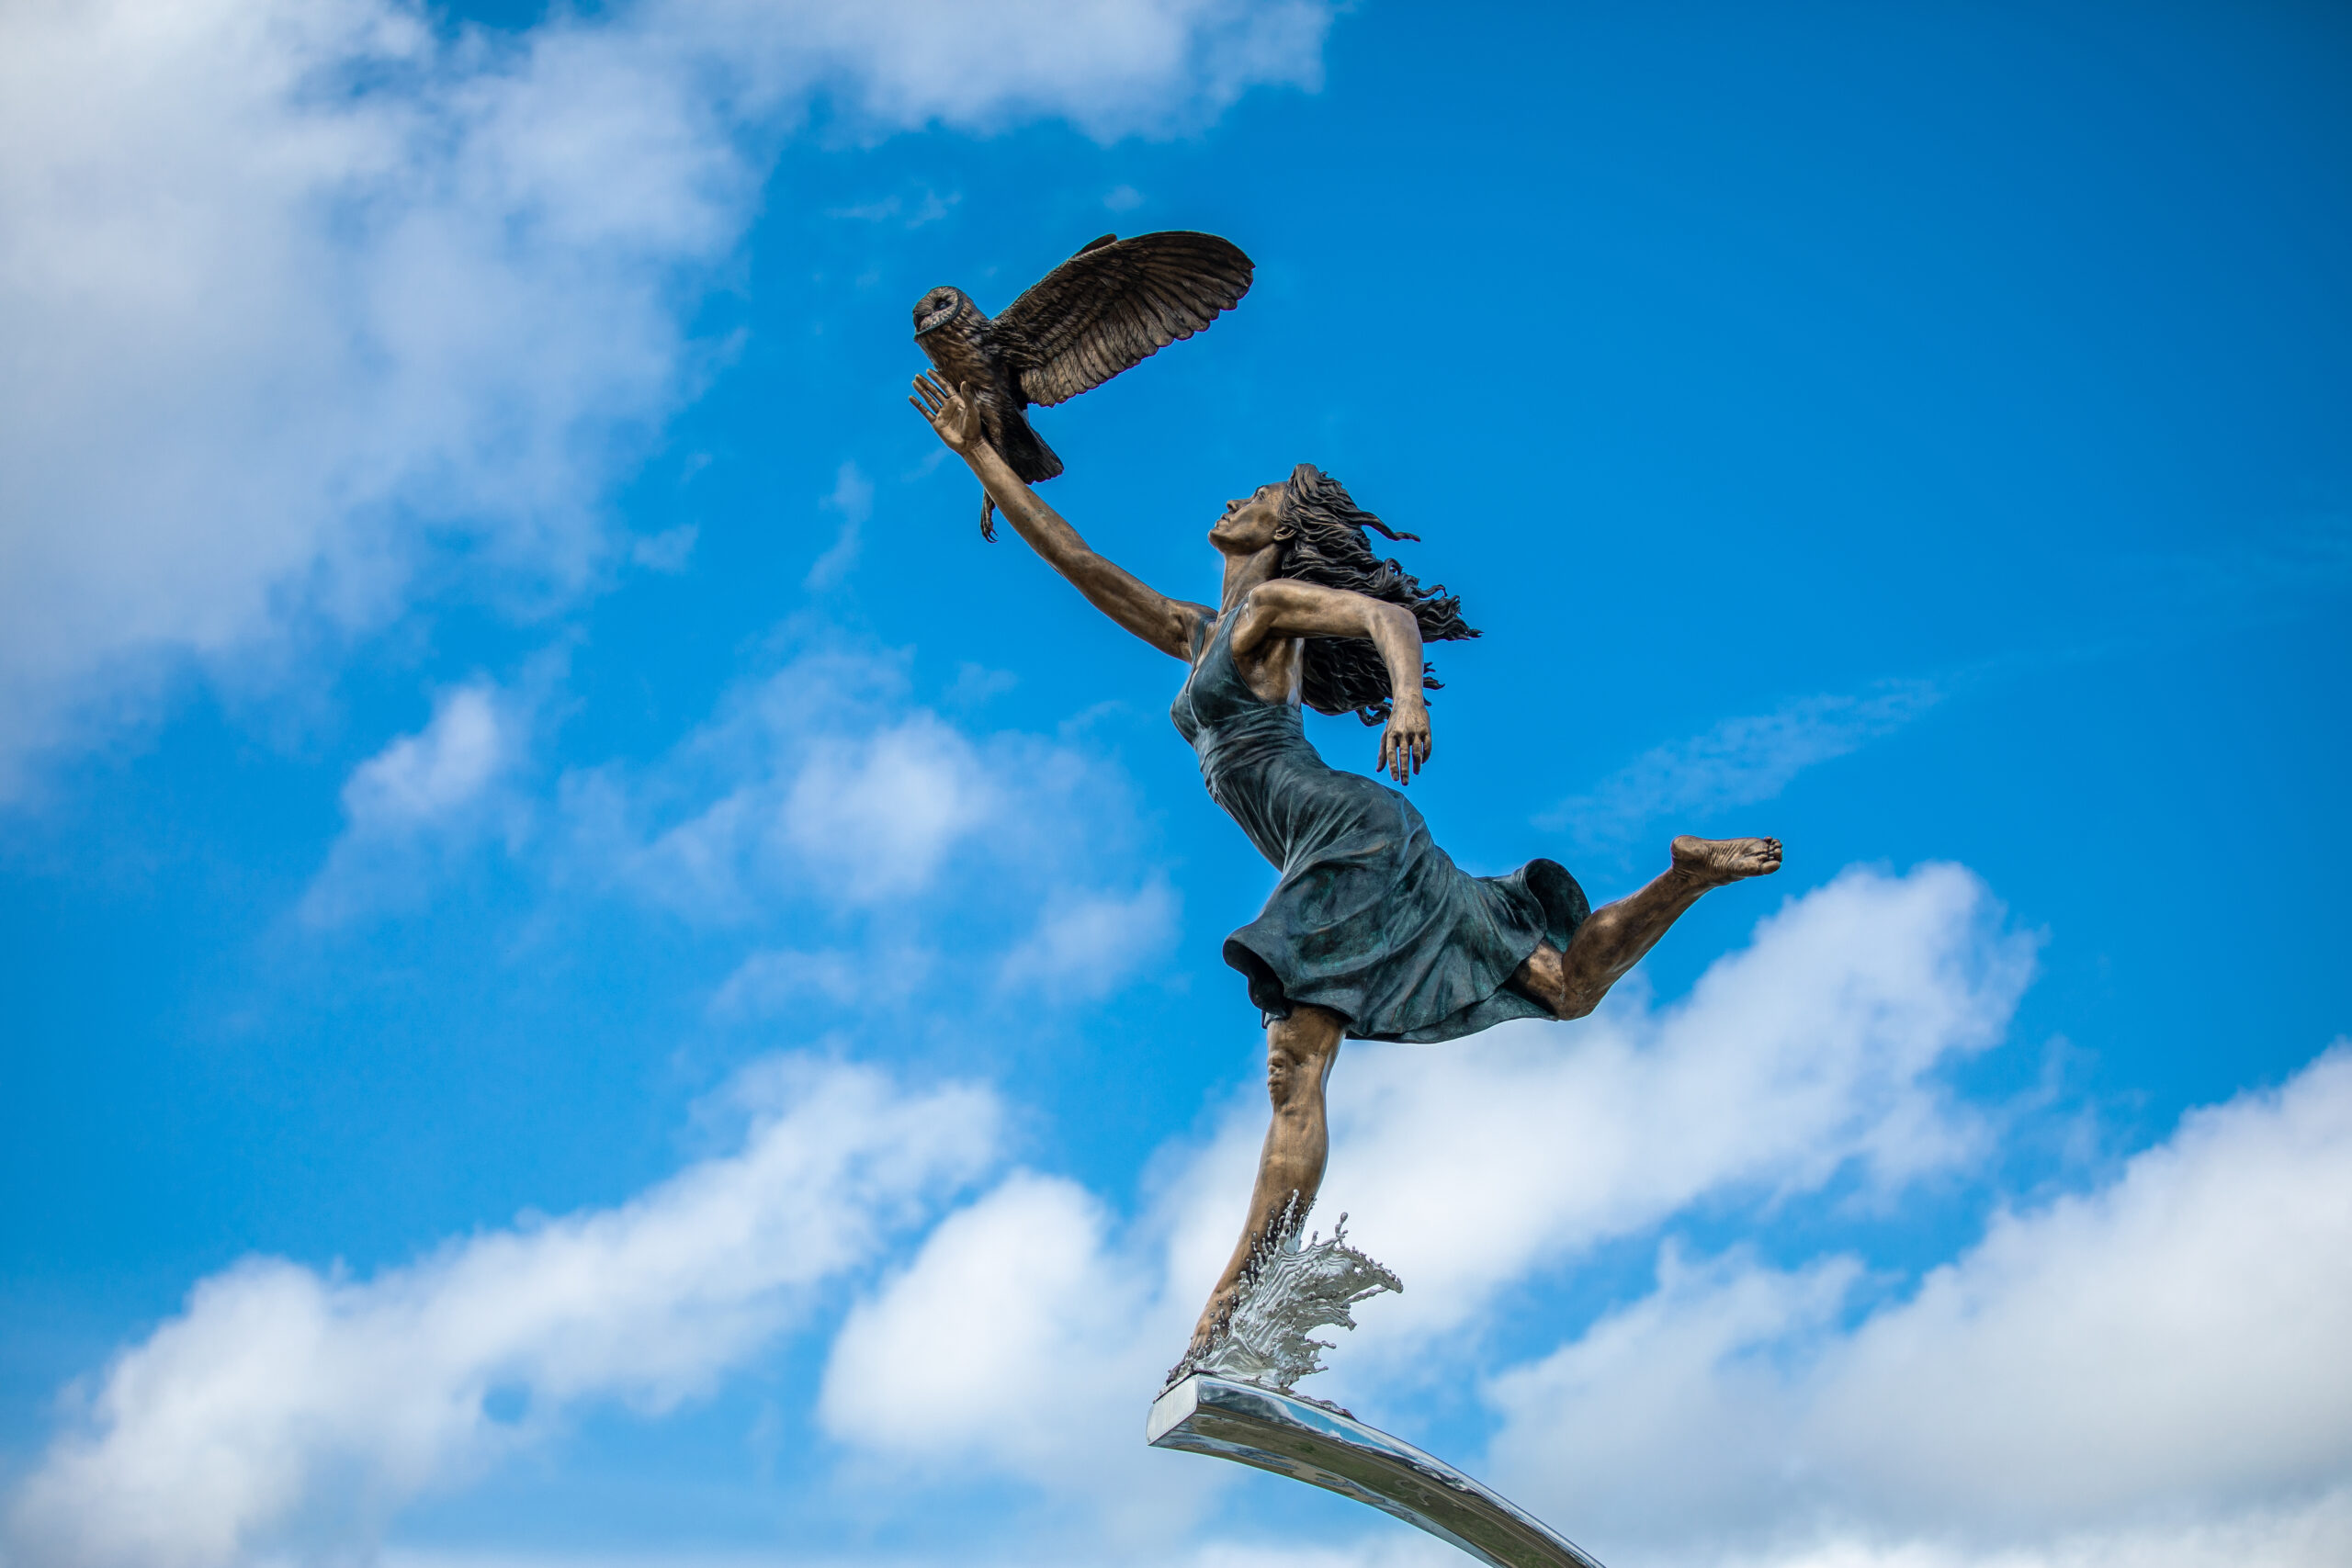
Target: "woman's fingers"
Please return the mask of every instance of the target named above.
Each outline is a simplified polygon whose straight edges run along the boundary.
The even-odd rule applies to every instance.
[[[1426,763],[1432,750],[1432,739],[1426,729],[1401,732],[1392,728],[1384,731],[1379,749],[1378,770],[1390,773],[1399,783],[1408,784]]]
[[[1400,783],[1409,784],[1428,760],[1431,750],[1431,738],[1426,729],[1402,730],[1392,728],[1384,732],[1379,750],[1379,769],[1389,773]]]

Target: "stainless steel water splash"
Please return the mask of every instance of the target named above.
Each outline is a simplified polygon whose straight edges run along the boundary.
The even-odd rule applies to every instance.
[[[1222,1333],[1206,1353],[1190,1358],[1175,1375],[1195,1371],[1288,1393],[1299,1379],[1323,1370],[1319,1352],[1333,1348],[1330,1341],[1311,1337],[1317,1328],[1355,1326],[1351,1308],[1373,1295],[1403,1289],[1397,1275],[1346,1243],[1344,1213],[1329,1238],[1299,1239],[1306,1217],[1295,1199],[1277,1225],[1251,1258]]]

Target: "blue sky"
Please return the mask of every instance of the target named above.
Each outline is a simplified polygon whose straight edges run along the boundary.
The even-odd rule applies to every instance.
[[[1015,541],[979,542],[976,488],[904,406],[912,299],[953,281],[991,310],[1100,231],[1211,229],[1259,264],[1235,315],[1037,424],[1070,466],[1045,492],[1101,547],[1170,593],[1214,596],[1204,531],[1225,499],[1312,460],[1421,544],[1398,547],[1486,635],[1437,651],[1436,761],[1414,791],[1442,843],[1478,872],[1551,853],[1604,898],[1638,886],[1675,832],[1777,834],[1787,869],[1703,904],[1592,1021],[1343,1057],[1327,1206],[1407,1287],[1370,1306],[1316,1390],[1488,1477],[1611,1563],[2336,1563],[2351,1552],[2352,1061],[2329,833],[2346,818],[2352,543],[2352,21],[2324,5],[1446,6],[646,3],[418,11],[390,0],[119,0],[0,19],[0,328],[15,365],[0,424],[0,1479],[11,1568],[1002,1562],[1418,1565],[1442,1548],[1308,1489],[1140,1447],[1141,1413],[1230,1239],[1259,1128],[1257,1022],[1217,947],[1272,886],[1164,717],[1180,670],[1099,620]],[[1374,731],[1310,719],[1334,763],[1370,767]]]

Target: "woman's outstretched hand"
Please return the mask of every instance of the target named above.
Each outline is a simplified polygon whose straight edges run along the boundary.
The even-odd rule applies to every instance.
[[[960,456],[967,457],[984,437],[980,417],[967,389],[950,390],[943,381],[927,372],[913,378],[914,395],[908,401],[924,416],[944,444]]]
[[[1401,784],[1409,784],[1413,774],[1429,761],[1432,746],[1430,722],[1424,699],[1417,693],[1396,698],[1380,742],[1378,766],[1390,773]]]

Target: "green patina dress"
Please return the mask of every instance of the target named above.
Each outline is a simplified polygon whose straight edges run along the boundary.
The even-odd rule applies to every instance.
[[[1297,704],[1262,700],[1250,690],[1234,661],[1230,614],[1220,618],[1170,709],[1174,724],[1196,750],[1207,789],[1282,875],[1261,915],[1227,939],[1223,956],[1247,977],[1251,999],[1267,1016],[1283,1017],[1297,1004],[1321,1005],[1345,1017],[1351,1038],[1425,1043],[1458,1038],[1510,1019],[1552,1016],[1504,983],[1543,940],[1564,951],[1589,908],[1578,883],[1560,865],[1541,858],[1503,877],[1474,877],[1461,871],[1433,841],[1419,813],[1401,794],[1367,776],[1329,769],[1306,737]]]

